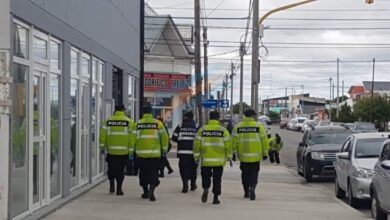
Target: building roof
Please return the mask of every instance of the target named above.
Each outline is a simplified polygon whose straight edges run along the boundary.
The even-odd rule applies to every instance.
[[[390,81],[375,81],[374,84],[374,91],[390,91]],[[371,91],[372,87],[372,82],[370,81],[363,81],[363,85],[366,91]]]
[[[355,86],[351,86],[348,92],[348,94],[360,94],[365,92],[365,87],[360,85],[353,85]]]

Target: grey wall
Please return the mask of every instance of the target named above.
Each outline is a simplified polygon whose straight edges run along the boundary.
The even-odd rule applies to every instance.
[[[130,0],[44,0],[11,0],[11,12],[18,18],[36,26],[44,31],[52,34],[60,39],[69,43],[110,63],[127,72],[135,73],[134,75],[138,77],[138,70],[140,65],[139,54],[140,46],[139,48],[140,37],[139,33],[140,11],[140,1]]]

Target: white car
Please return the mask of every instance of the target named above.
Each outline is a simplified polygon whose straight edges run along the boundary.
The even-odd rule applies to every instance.
[[[295,130],[296,129],[297,119],[291,119],[291,120],[288,124],[287,128],[289,129],[287,130]]]
[[[386,140],[379,158],[376,164],[374,169],[375,171],[375,175],[372,181],[371,188],[372,203],[371,207],[372,213],[372,217],[377,220],[387,220],[388,214],[390,214],[390,140]]]
[[[296,129],[294,130],[301,131],[303,128],[304,122],[308,119],[305,117],[298,117],[297,120]]]
[[[374,167],[379,157],[382,147],[384,141],[387,140],[390,133],[364,133],[359,134],[354,134],[347,138],[336,158],[335,167],[336,174],[335,185],[335,193],[338,198],[343,198],[347,195],[349,204],[354,207],[359,206],[361,200],[368,200],[371,198],[370,189],[371,182],[374,175]]]
[[[306,120],[303,125],[302,130],[301,128],[302,133],[303,133],[308,130],[310,130],[319,123],[317,122],[319,121],[311,120]]]

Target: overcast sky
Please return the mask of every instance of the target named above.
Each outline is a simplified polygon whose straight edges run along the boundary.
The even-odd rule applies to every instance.
[[[309,93],[313,96],[329,98],[329,78],[336,80],[337,67],[336,60],[340,57],[340,95],[341,93],[341,81],[345,80],[345,94],[351,85],[359,85],[363,81],[372,79],[372,59],[376,57],[375,79],[379,81],[390,81],[390,62],[379,62],[383,61],[390,61],[390,0],[375,0],[375,4],[371,5],[364,4],[364,0],[318,0],[318,1],[295,9],[274,14],[264,24],[271,28],[265,31],[263,41],[269,51],[269,55],[262,63],[261,71],[260,98],[284,96],[286,87],[288,87],[288,94],[302,92]],[[207,25],[211,26],[208,33],[209,40],[211,41],[209,50],[210,60],[209,73],[213,88],[212,93],[216,95],[216,90],[220,90],[224,75],[230,72],[230,60],[238,64],[238,49],[241,36],[245,33],[245,29],[221,29],[221,27],[246,27],[246,20],[207,20]],[[207,17],[248,17],[249,0],[201,0],[205,5]],[[170,14],[174,17],[183,16],[193,16],[193,0],[145,0],[160,14]],[[244,69],[244,101],[249,102],[250,94],[251,56],[247,54]],[[273,8],[295,2],[291,0],[260,0],[260,16]],[[238,101],[239,90],[238,86],[239,76],[237,75],[234,80],[234,103]],[[174,19],[177,24],[191,24],[193,20]],[[237,51],[218,56],[212,56],[233,50]],[[327,30],[304,30],[308,28],[318,28]],[[296,20],[301,18],[318,19],[320,20]],[[305,61],[334,61],[334,62],[309,62]],[[348,19],[344,20],[321,20],[323,19]],[[326,45],[319,45],[327,48],[319,48],[318,43]],[[306,62],[285,62],[287,61],[304,61]],[[366,62],[350,62],[352,61],[368,61]],[[281,18],[288,18],[283,20],[276,20]],[[315,43],[313,45],[301,43]],[[296,48],[298,47],[312,47],[310,48]],[[211,10],[218,6],[216,11]],[[217,41],[230,41],[228,42],[215,42]],[[344,48],[346,47],[359,47],[357,48]],[[252,53],[250,47],[248,53]],[[239,69],[237,64],[237,74]]]

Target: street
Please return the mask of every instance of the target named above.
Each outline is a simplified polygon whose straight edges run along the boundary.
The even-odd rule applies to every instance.
[[[296,151],[300,141],[301,141],[303,134],[300,132],[291,131],[284,129],[280,129],[279,126],[271,126],[271,131],[274,135],[276,133],[280,134],[284,142],[284,148],[281,152],[281,159],[283,164],[290,169],[290,171],[298,176],[296,169],[297,165]],[[329,195],[334,196],[334,182],[333,178],[329,179],[325,179],[315,180],[313,183],[307,184],[301,176],[302,184],[309,185],[314,185],[321,188],[329,193]],[[367,202],[363,202],[361,206],[358,210],[366,216],[369,217],[371,216],[370,209],[370,204],[367,200]],[[347,206],[346,200],[342,200]]]

